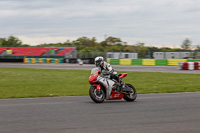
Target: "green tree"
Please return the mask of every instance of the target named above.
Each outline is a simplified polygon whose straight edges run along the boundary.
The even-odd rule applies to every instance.
[[[0,38],[0,46],[7,47],[12,47],[23,46],[22,41],[18,39],[19,38],[12,36],[7,37],[9,38]]]
[[[196,45],[195,48],[195,50],[200,51],[200,45]]]
[[[96,42],[96,38],[94,37],[91,39],[87,37],[81,37],[76,40],[71,43],[73,43],[77,46],[83,45],[84,46],[92,47],[95,46]]]
[[[190,50],[192,42],[192,41],[187,38],[182,42],[181,47],[183,50]]]
[[[111,37],[106,38],[104,41],[100,42],[100,45],[104,47],[105,47],[118,44],[122,44],[122,42],[120,38],[118,38],[110,36]],[[110,48],[109,47],[109,49],[110,49]]]
[[[0,38],[0,46],[3,46],[5,44],[6,40],[5,38]]]
[[[145,57],[147,54],[147,47],[143,46],[146,44],[138,42],[135,46],[136,53],[137,51],[138,53],[138,58],[145,58]]]
[[[106,38],[105,42],[107,43],[105,44],[112,45],[120,45],[125,44],[120,40],[122,39],[118,38],[110,36],[111,37]]]
[[[171,51],[171,48],[167,47],[161,47],[161,50],[164,51]]]
[[[130,45],[125,45],[124,50],[126,52],[133,52],[134,51],[134,47]]]
[[[150,47],[147,47],[148,53],[149,58],[153,58],[153,53],[156,52],[162,51],[162,49],[152,46],[148,46]]]

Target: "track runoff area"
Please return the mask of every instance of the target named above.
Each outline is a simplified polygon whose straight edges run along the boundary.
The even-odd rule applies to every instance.
[[[181,70],[179,66],[153,66],[135,65],[112,65],[113,68],[117,71],[133,71],[150,72],[162,72],[179,73],[187,73],[200,74],[200,70]],[[95,67],[95,65],[91,65],[85,64],[81,65],[77,64],[65,64],[67,63],[61,64],[32,64],[16,63],[12,64],[6,63],[0,63],[0,67],[14,67],[31,68],[36,68],[53,69],[75,69],[86,70],[90,70]]]
[[[5,133],[11,133],[15,132],[24,133],[42,133],[46,132],[51,133],[61,133],[72,132],[91,133],[98,132],[96,133],[119,132],[150,133],[160,132],[165,133],[200,133],[200,92],[193,92],[191,93],[173,93],[151,94],[139,94],[135,102],[127,102],[123,100],[107,101],[102,104],[97,104],[92,101],[89,96],[61,97],[33,98],[2,99],[0,99],[0,132]],[[180,70],[173,66],[158,67],[156,66],[114,66],[112,67],[118,71],[138,71],[163,72],[186,73],[199,73],[199,71]],[[44,64],[46,65],[34,64],[0,64],[1,67],[17,67],[34,68],[57,69],[82,69],[89,70],[95,66],[93,65],[82,65],[84,66],[66,64],[60,65]]]

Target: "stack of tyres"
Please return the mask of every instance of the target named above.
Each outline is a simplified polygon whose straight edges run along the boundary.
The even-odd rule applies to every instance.
[[[132,59],[132,65],[142,65],[142,59]]]
[[[62,58],[60,58],[59,61],[59,63],[64,63],[64,59]]]
[[[180,69],[185,70],[199,70],[200,68],[200,62],[179,62]]]
[[[199,66],[199,71],[200,69],[200,62],[198,62]]]
[[[199,70],[200,64],[200,62],[194,62],[194,70]]]
[[[179,62],[178,69],[183,70],[183,63],[185,62]]]
[[[40,58],[38,59],[39,63],[43,63],[43,60],[44,59]]]
[[[55,60],[55,58],[52,58],[51,61],[51,63],[56,63]]]
[[[42,58],[42,63],[46,63],[46,58]]]
[[[28,63],[28,58],[24,58],[24,63]]]
[[[200,59],[189,59],[186,61],[190,62],[194,62],[194,70],[200,70]]]
[[[194,62],[188,62],[188,70],[194,70]]]
[[[188,70],[189,68],[188,62],[183,62],[182,67],[183,70]]]
[[[39,58],[35,58],[35,63],[39,63]]]
[[[46,63],[51,63],[51,58],[47,58],[46,61]]]
[[[33,58],[28,58],[28,63],[31,63],[32,59]]]
[[[31,63],[35,63],[35,58],[32,58],[31,61]]]
[[[59,59],[55,59],[55,63],[59,63]]]

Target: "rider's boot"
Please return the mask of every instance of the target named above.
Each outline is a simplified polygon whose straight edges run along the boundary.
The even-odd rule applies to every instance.
[[[117,81],[113,86],[112,90],[115,91],[120,92],[120,87],[119,89],[120,85]]]
[[[125,85],[123,81],[119,78],[118,81],[119,85],[122,91],[125,87]]]
[[[120,79],[119,81],[121,90],[123,92],[131,92],[132,90],[130,87],[126,86],[124,82]]]

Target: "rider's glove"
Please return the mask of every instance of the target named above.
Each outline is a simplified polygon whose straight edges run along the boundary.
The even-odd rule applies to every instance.
[[[109,71],[109,75],[113,76],[113,74],[114,70],[110,70],[112,71]]]

